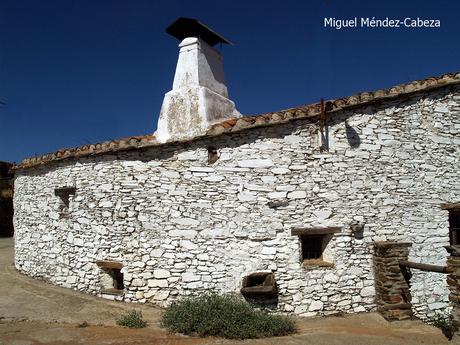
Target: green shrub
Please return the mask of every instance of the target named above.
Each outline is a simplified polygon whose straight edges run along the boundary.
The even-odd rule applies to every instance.
[[[142,314],[140,311],[132,310],[119,317],[116,322],[119,325],[132,328],[142,328],[146,327],[147,323],[147,322],[142,319]]]
[[[253,309],[248,303],[236,297],[227,295],[220,295],[213,293],[208,293],[202,295],[185,298],[173,304],[166,309],[162,316],[161,325],[171,331],[189,335],[210,336],[218,336],[233,339],[242,339],[289,335],[295,331],[295,323],[290,317],[270,314],[266,312]]]

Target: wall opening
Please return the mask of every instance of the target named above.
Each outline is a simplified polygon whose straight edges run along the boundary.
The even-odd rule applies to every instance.
[[[250,303],[257,306],[261,307],[272,308],[276,308],[278,301],[278,291],[276,281],[273,272],[255,272],[244,277],[241,290],[240,290],[245,299]]]
[[[211,146],[209,146],[208,149],[208,164],[214,164],[219,158],[218,152],[216,148]]]
[[[68,211],[70,204],[70,197],[76,194],[76,188],[74,187],[62,187],[60,188],[56,188],[55,191],[55,195],[58,196],[60,202],[59,206],[59,210],[62,212]]]
[[[101,268],[101,276],[100,280],[101,286],[101,293],[106,294],[113,294],[118,295],[123,294],[124,290],[124,277],[122,271],[122,264],[118,262],[108,261],[96,261],[97,265]]]
[[[460,244],[460,208],[449,209],[449,232],[450,244],[452,245],[456,245]]]
[[[329,243],[333,237],[334,233],[340,232],[341,227],[328,227],[324,228],[293,228],[290,234],[299,236],[300,248],[300,259],[304,266],[318,266],[333,267],[333,261],[330,254],[326,255],[326,250]]]
[[[302,253],[302,260],[321,259],[323,250],[323,243],[325,240],[325,235],[314,235],[312,236],[304,235],[300,237],[301,241]]]

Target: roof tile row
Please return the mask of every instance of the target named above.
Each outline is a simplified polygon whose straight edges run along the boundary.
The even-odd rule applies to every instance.
[[[325,102],[325,110],[328,114],[345,109],[383,100],[391,99],[418,92],[460,83],[460,72],[445,74],[439,77],[433,77],[400,85],[387,89],[378,90],[373,92],[365,92],[347,97]],[[95,144],[91,144],[69,149],[62,149],[54,153],[46,154],[41,156],[24,159],[15,169],[24,169],[43,165],[53,161],[58,161],[71,158],[77,158],[94,155],[115,153],[115,152],[169,144],[173,142],[162,143],[158,142],[154,135],[143,135],[124,138]],[[297,119],[312,118],[320,115],[321,109],[321,103],[312,104],[260,115],[234,118],[215,124],[201,138],[236,132],[250,128],[273,125],[284,123]]]

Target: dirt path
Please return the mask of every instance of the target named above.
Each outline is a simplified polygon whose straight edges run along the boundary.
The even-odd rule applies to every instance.
[[[159,327],[160,310],[149,306],[108,301],[32,279],[18,273],[12,265],[13,259],[13,239],[0,239],[0,345],[65,345],[69,344],[106,345],[130,345],[145,344],[168,345],[220,344],[315,345],[410,345],[423,344],[436,345],[449,343],[439,330],[416,321],[389,323],[375,313],[313,319],[298,318],[299,332],[293,336],[277,338],[242,341],[234,341],[212,338],[202,339],[169,334]],[[148,328],[135,330],[116,326],[115,319],[126,311],[134,308],[143,312],[144,317],[149,323]],[[89,327],[80,327],[84,322],[88,323]]]

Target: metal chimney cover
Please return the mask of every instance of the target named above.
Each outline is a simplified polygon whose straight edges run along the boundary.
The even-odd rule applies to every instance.
[[[178,19],[166,29],[166,32],[177,39],[182,40],[188,37],[196,37],[201,39],[207,43],[211,46],[213,46],[218,43],[228,44],[233,45],[233,43],[223,37],[202,23],[195,19],[191,18],[181,17]]]

